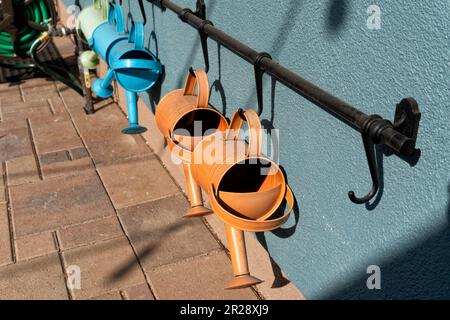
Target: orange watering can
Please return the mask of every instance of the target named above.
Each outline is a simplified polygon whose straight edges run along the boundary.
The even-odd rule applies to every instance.
[[[197,144],[192,155],[191,168],[193,177],[204,190],[208,193],[213,210],[225,224],[235,278],[227,287],[228,289],[243,288],[260,283],[260,280],[250,275],[247,258],[244,235],[244,231],[262,232],[276,229],[287,220],[294,204],[294,198],[291,190],[286,183],[284,175],[277,164],[261,154],[262,142],[262,132],[259,118],[256,112],[252,110],[240,110],[233,115],[228,131],[207,136]],[[245,121],[249,129],[249,142],[239,138],[240,132]],[[283,214],[276,213],[285,200],[287,209]]]
[[[169,147],[183,162],[184,171],[186,176],[188,197],[192,208],[183,215],[189,217],[201,216],[212,213],[212,211],[203,206],[203,202],[201,190],[197,183],[193,178],[191,170],[191,154],[195,147],[204,137],[212,134],[217,131],[224,131],[228,128],[228,123],[225,117],[219,112],[209,105],[209,83],[205,70],[190,70],[184,88],[172,91],[163,97],[156,109],[155,116],[156,124],[165,137]],[[197,92],[194,91],[198,87]]]

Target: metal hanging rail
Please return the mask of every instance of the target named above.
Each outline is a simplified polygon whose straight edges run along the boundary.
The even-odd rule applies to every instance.
[[[256,51],[213,26],[209,21],[201,19],[197,16],[189,9],[185,9],[168,0],[151,0],[149,1],[174,12],[185,22],[204,33],[210,38],[214,40],[248,62],[254,64],[260,58],[258,66],[270,75],[308,100],[337,116],[349,124],[361,131],[370,116],[313,84],[291,71],[266,56],[261,57],[259,52]],[[407,137],[402,133],[397,131],[392,124],[388,123],[383,119],[376,119],[367,131],[371,139],[376,142],[384,144],[401,154],[408,155],[412,154],[415,146],[415,142],[412,137]]]
[[[207,54],[206,36],[215,41],[248,62],[254,65],[255,72],[258,106],[258,113],[262,113],[262,73],[266,73],[316,105],[329,112],[361,132],[364,147],[372,180],[372,188],[368,194],[359,198],[351,191],[347,194],[351,201],[358,204],[366,203],[376,195],[379,187],[379,177],[376,166],[374,144],[383,144],[403,155],[410,156],[414,154],[419,124],[421,116],[417,102],[412,98],[404,98],[396,107],[394,123],[377,115],[368,115],[313,84],[274,61],[268,53],[258,52],[230,36],[214,26],[212,22],[205,19],[205,5],[203,0],[197,0],[197,9],[195,13],[190,8],[182,8],[169,0],[147,0],[162,9],[166,8],[177,14],[182,21],[199,30],[202,42],[202,47],[207,70],[210,63]]]

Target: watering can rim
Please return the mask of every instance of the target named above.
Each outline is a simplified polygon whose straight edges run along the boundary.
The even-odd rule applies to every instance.
[[[265,156],[261,155],[257,156],[248,156],[231,165],[226,171],[219,176],[217,189],[214,187],[213,190],[215,189],[216,193],[214,196],[219,200],[219,188],[222,181],[224,177],[230,169],[244,161],[251,159],[259,159],[264,158],[264,160],[268,160],[272,165],[276,166],[276,173],[273,175],[279,175],[281,178],[280,184],[268,190],[271,190],[280,186],[287,186],[286,180],[283,173],[280,168],[278,164],[277,164],[272,160]],[[275,212],[282,202],[284,198],[285,193],[281,192],[278,197],[277,200],[270,211],[261,217],[256,220],[263,220],[271,216]]]
[[[189,155],[189,157],[178,157],[180,158],[184,161],[189,162],[191,162],[192,156],[192,155],[197,147],[205,139],[215,135],[216,133],[220,133],[225,131],[217,131],[209,135],[205,136],[197,137],[202,139],[201,140],[192,150],[186,148],[173,138],[174,132],[173,130],[169,129],[168,131],[168,135],[166,138],[170,150],[172,150],[172,151],[176,149],[184,154],[187,152]],[[198,109],[190,110],[189,112],[201,109],[206,110],[207,110],[211,108],[196,108]],[[214,109],[212,110],[215,110],[218,114],[223,116],[220,112]],[[187,113],[183,115],[184,117]],[[226,122],[226,118],[224,118],[225,120]]]
[[[119,71],[123,69],[115,69],[113,70],[114,76],[117,82],[124,88],[129,91],[134,92],[142,92],[147,90],[154,86],[158,80],[159,77],[161,73],[162,67],[157,70],[152,70],[141,68],[131,68],[131,66],[128,70],[134,69],[137,70],[147,70],[147,72],[156,75],[155,79],[151,81],[149,79],[145,79],[146,85],[137,89],[131,88],[129,87],[127,83],[124,83],[122,78],[125,74]],[[143,60],[148,61],[155,62],[155,64],[161,66],[161,64],[156,60],[134,59],[137,60]],[[122,59],[123,62],[126,59]],[[110,68],[112,67],[110,64]],[[129,76],[131,75],[126,75]]]
[[[266,220],[254,220],[242,218],[231,213],[225,209],[221,206],[218,199],[216,198],[213,185],[211,184],[209,188],[208,194],[210,195],[210,200],[211,206],[214,212],[218,215],[221,220],[237,229],[245,231],[256,232],[260,232],[273,230],[279,228],[289,217],[293,209],[295,201],[292,190],[286,183],[285,190],[283,199],[286,199],[287,203],[287,208],[282,216],[274,219]],[[278,206],[272,214],[280,207]]]

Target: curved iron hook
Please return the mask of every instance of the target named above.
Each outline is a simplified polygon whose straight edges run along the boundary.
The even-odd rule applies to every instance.
[[[143,20],[143,22],[142,20],[144,26],[146,25],[147,21],[147,19],[144,6],[143,1],[144,0],[138,0],[138,4],[140,9]]]
[[[205,64],[205,68],[204,69],[207,74],[210,67],[209,59],[208,46],[207,40],[208,36],[205,30],[205,26],[209,25],[213,26],[213,23],[209,20],[206,19],[206,6],[203,0],[196,0],[196,10],[194,13],[191,9],[187,8],[182,9],[179,17],[183,22],[187,23],[186,14],[192,14],[203,20],[200,24],[198,28],[201,44],[203,56]]]
[[[204,30],[206,25],[210,25],[213,26],[212,22],[208,20],[203,20],[199,27],[199,31],[203,56],[205,64],[205,72],[208,73],[210,67],[209,60],[208,46],[207,41],[207,37],[208,37]]]
[[[265,71],[265,70],[260,67],[260,63],[263,58],[273,59],[269,53],[265,52],[260,52],[256,57],[253,63],[254,65],[255,81],[256,83],[257,101],[258,106],[257,113],[259,117],[262,114],[263,110],[263,75]]]
[[[374,143],[368,134],[368,130],[373,122],[383,118],[377,115],[373,115],[368,118],[363,125],[362,136],[365,151],[372,181],[372,187],[369,193],[362,197],[357,197],[353,191],[348,192],[348,196],[351,201],[356,204],[362,204],[366,203],[372,199],[377,193],[379,188],[379,178],[376,161],[375,154],[375,147]]]

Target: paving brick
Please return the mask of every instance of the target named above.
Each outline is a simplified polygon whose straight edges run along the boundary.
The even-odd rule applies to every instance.
[[[62,100],[58,97],[51,97],[45,100],[5,104],[3,103],[1,107],[3,121],[8,122],[19,123],[26,120],[28,118],[34,123],[69,120],[69,116],[64,107]]]
[[[144,275],[140,269],[132,250],[126,238],[122,237],[92,245],[69,250],[63,252],[67,266],[72,265],[76,265],[80,267],[81,275],[81,290],[74,290],[75,299],[86,299],[100,295],[117,289],[133,286],[145,282]]]
[[[142,284],[122,290],[123,293],[127,301],[128,300],[154,300],[154,297],[151,292],[147,284]]]
[[[57,251],[54,238],[52,232],[46,232],[40,234],[29,236],[15,240],[17,251],[17,256],[18,260],[24,260],[41,256],[49,254]]]
[[[158,299],[162,299],[185,300],[189,299],[196,300],[203,300],[207,299],[216,300],[257,300],[256,296],[250,288],[233,290],[227,290],[223,288],[232,280],[233,275],[230,261],[224,252],[220,252],[200,257],[178,263],[164,266],[148,273],[153,285],[155,293]]]
[[[6,166],[8,179],[8,185],[19,185],[25,183],[30,183],[40,181],[40,178],[36,161],[34,155],[30,155],[13,159],[6,162]]]
[[[58,254],[52,254],[41,257],[0,268],[0,299],[4,300],[8,299],[27,300],[35,299],[52,300],[68,299],[67,291],[65,285],[65,281]]]
[[[91,114],[86,114],[84,107],[86,103],[83,97],[82,97],[74,91],[63,86],[58,85],[61,95],[72,117],[76,120],[89,120],[89,118],[98,117],[98,114],[107,111],[114,102],[112,98],[101,100],[94,104],[95,113]]]
[[[110,162],[120,159],[127,158],[148,153],[150,153],[150,150],[144,142],[139,136],[129,135],[120,135],[116,139],[99,141],[95,142],[88,142],[87,145],[92,157],[97,164],[101,163]]]
[[[82,245],[104,240],[110,239],[124,235],[116,216],[106,218],[97,220],[68,228],[62,229],[59,232],[62,248],[65,250]]]
[[[16,119],[18,120],[5,121],[1,121],[0,119],[0,132],[3,132],[3,134],[0,134],[0,137],[6,133],[6,132],[17,129],[22,129],[27,128],[27,123],[26,119]]]
[[[31,122],[37,151],[40,154],[75,148],[83,146],[82,142],[75,129],[70,121],[62,121],[60,122],[49,122],[38,124]]]
[[[4,165],[1,161],[0,164],[0,204],[6,202],[7,198],[6,193],[6,188],[5,183],[6,173],[4,167]]]
[[[4,204],[0,204],[0,265],[12,263],[12,255],[10,238],[9,219],[8,221],[7,207],[6,203],[2,203]]]
[[[150,202],[120,210],[119,213],[125,229],[137,251],[140,260],[145,270],[149,271],[154,267],[178,261],[215,250],[219,250],[220,246],[207,229],[205,225],[198,219],[183,219],[182,214],[188,207],[187,202],[183,195],[179,195]]]
[[[25,102],[35,102],[40,101],[44,102],[49,98],[58,98],[59,96],[55,88],[55,91],[45,92],[44,96],[41,92],[35,91],[37,92],[28,92],[24,93],[24,96]]]
[[[148,156],[144,157],[136,157],[124,159],[111,164],[99,165],[98,170],[106,188],[116,208],[122,208],[166,196],[172,195],[179,192],[178,188],[154,156]]]
[[[115,291],[113,292],[104,294],[90,299],[91,300],[99,300],[103,301],[110,300],[123,300],[121,295],[119,291]]]
[[[90,115],[86,115],[85,113],[75,113],[75,123],[82,137],[87,143],[94,142],[102,142],[106,140],[114,140],[122,136],[121,129],[128,126],[128,123],[123,113],[114,102]]]
[[[85,147],[79,147],[77,148],[76,148],[69,150],[70,156],[73,160],[76,160],[85,158],[89,157],[89,154]]]
[[[42,93],[47,87],[51,88],[55,88],[55,83],[52,79],[44,77],[37,77],[35,78],[27,79],[26,81],[22,81],[20,84],[23,90],[24,89],[32,89],[35,91],[40,92]]]
[[[48,79],[40,78],[29,79],[31,81],[26,81],[21,84],[22,91],[24,98],[25,102],[38,101],[46,101],[50,97],[58,97],[58,93],[54,81]]]
[[[0,170],[0,204],[3,203],[5,203],[7,200],[6,192],[6,188],[4,184],[4,175],[1,171],[3,170],[1,168]],[[0,167],[3,167],[2,163],[0,163]]]
[[[110,201],[98,177],[95,173],[89,172],[73,176],[62,176],[46,180],[31,184],[26,184],[18,186],[12,186],[10,190],[16,234],[18,236],[52,230],[89,220],[109,216],[115,215],[114,209],[111,205]]]
[[[0,86],[0,93],[2,93],[2,96],[8,92],[13,91],[15,91],[19,89],[19,84],[17,83],[5,82],[7,83],[1,83]]]
[[[2,87],[0,101],[1,99],[1,104],[5,104],[12,103],[22,102],[20,86],[17,84],[13,84],[6,86]]]
[[[74,111],[77,115],[82,115],[86,113],[82,110],[85,104],[85,99],[81,96],[76,92],[70,88],[61,83],[57,82],[56,86],[57,86],[59,92],[63,99],[65,104],[70,111]]]
[[[40,162],[43,166],[66,161],[70,161],[70,156],[68,151],[66,150],[61,150],[63,151],[59,151],[47,153],[39,155]]]
[[[47,178],[63,175],[73,175],[82,173],[90,170],[92,171],[95,169],[91,159],[89,158],[82,158],[75,160],[56,161],[51,163],[43,164],[41,165],[44,179],[49,179]],[[60,153],[68,153],[66,152],[57,152]]]
[[[9,130],[4,129],[0,130],[0,162],[19,157],[33,154],[29,135],[28,130],[25,126],[25,128],[20,128]]]

